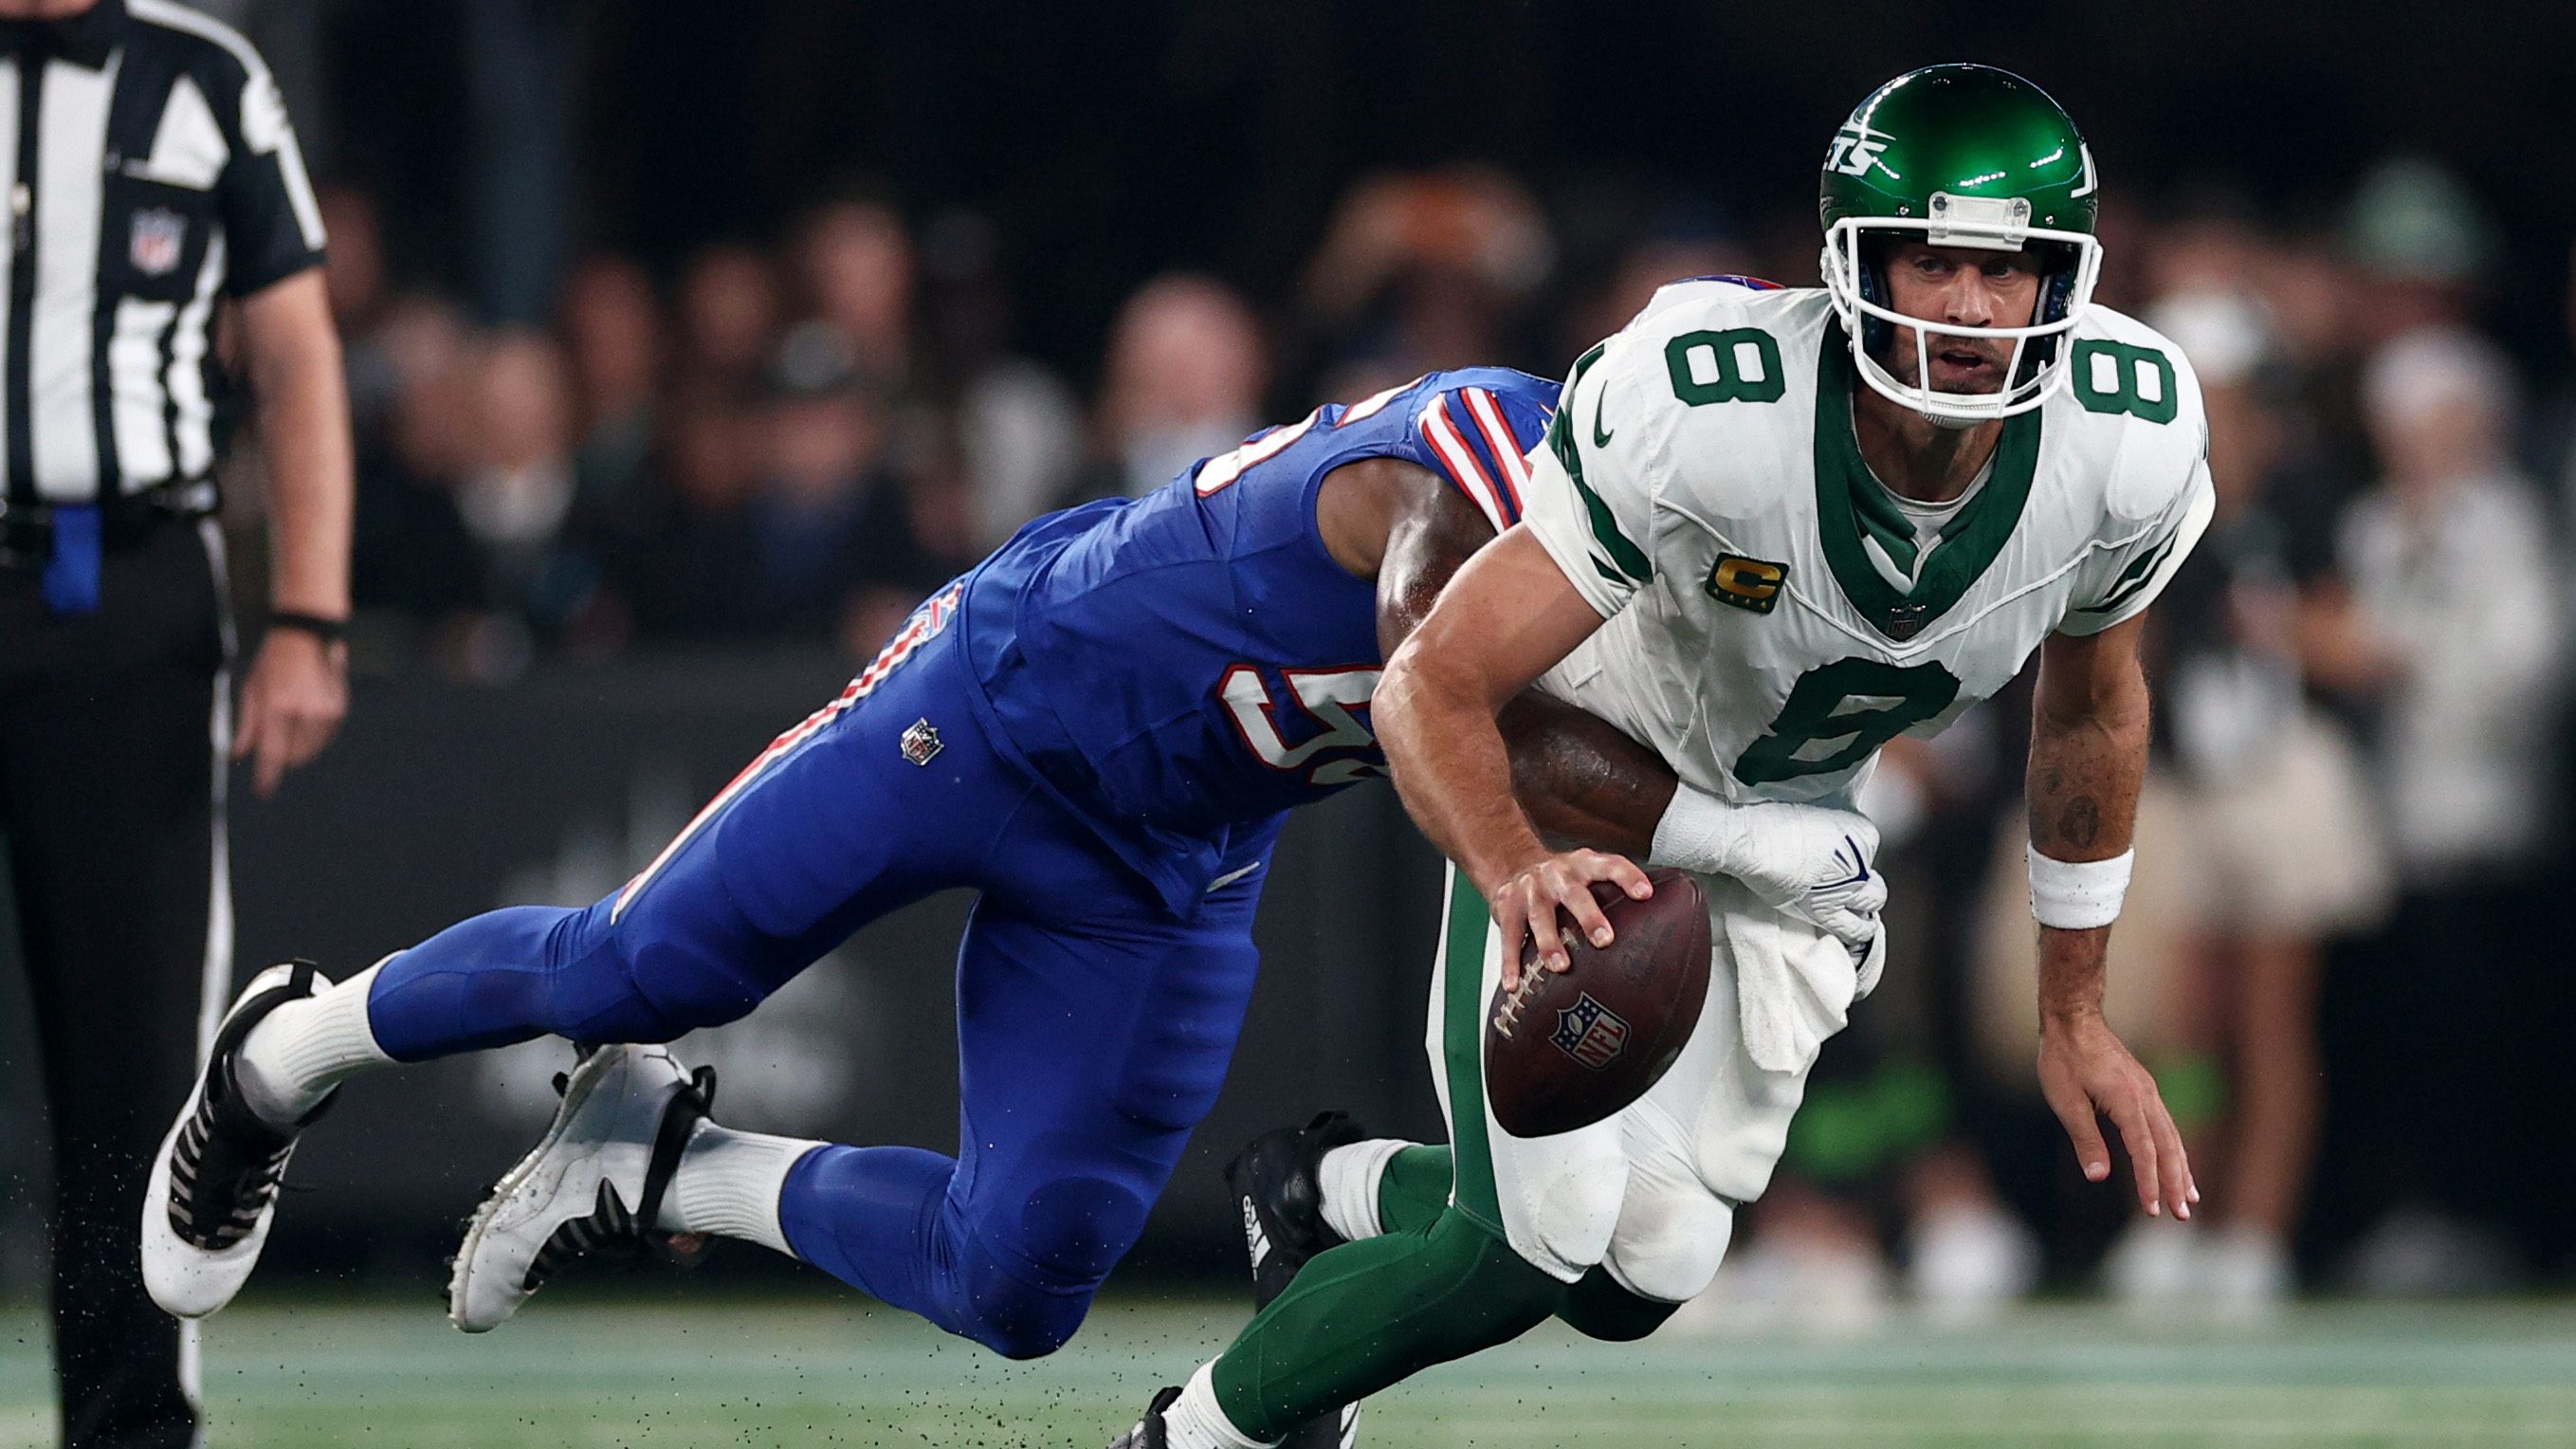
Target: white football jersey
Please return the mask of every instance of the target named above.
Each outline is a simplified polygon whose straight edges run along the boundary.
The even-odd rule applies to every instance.
[[[2068,339],[2069,384],[2039,409],[2007,421],[1988,472],[1931,541],[1862,464],[1851,426],[1855,371],[1826,293],[1700,281],[1667,286],[1635,321],[1575,364],[1546,443],[1532,454],[1523,520],[1606,624],[1540,682],[1655,748],[1689,785],[1726,799],[1844,800],[1877,749],[1900,731],[1928,736],[2007,684],[2049,634],[2092,634],[2138,614],[2159,594],[2205,528],[2215,504],[2205,462],[2206,425],[2196,380],[2178,347],[2128,316],[2094,305]]]

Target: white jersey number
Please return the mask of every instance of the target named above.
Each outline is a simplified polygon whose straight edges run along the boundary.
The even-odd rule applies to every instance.
[[[1374,734],[1352,711],[1366,708],[1382,671],[1374,667],[1281,671],[1300,709],[1321,731],[1291,747],[1277,726],[1273,695],[1254,665],[1239,664],[1229,667],[1217,688],[1245,744],[1269,768],[1287,773],[1305,769],[1318,755],[1335,750],[1376,750]],[[1340,785],[1387,774],[1384,766],[1374,760],[1342,758],[1315,764],[1308,782],[1319,787]]]

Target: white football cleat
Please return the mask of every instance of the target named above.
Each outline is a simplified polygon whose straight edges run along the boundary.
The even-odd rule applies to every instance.
[[[153,1159],[143,1206],[141,1257],[146,1288],[160,1308],[182,1318],[200,1318],[223,1308],[243,1286],[264,1247],[273,1220],[278,1188],[298,1135],[321,1115],[333,1097],[291,1125],[279,1129],[256,1116],[242,1097],[236,1074],[237,1053],[252,1027],[280,1006],[319,994],[331,985],[309,962],[295,961],[270,967],[253,978],[224,1016],[204,1068]]]
[[[557,1078],[563,1101],[542,1141],[504,1176],[469,1222],[451,1273],[448,1316],[458,1329],[483,1333],[506,1321],[549,1277],[575,1258],[592,1255],[634,1257],[657,1245],[674,1251],[671,1235],[652,1227],[686,1143],[710,1106],[716,1082],[712,1067],[691,1074],[662,1046],[610,1045],[590,1051],[568,1075]]]

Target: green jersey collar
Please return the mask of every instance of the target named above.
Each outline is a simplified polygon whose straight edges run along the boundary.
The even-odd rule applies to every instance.
[[[1985,485],[1945,524],[1926,557],[1917,562],[1911,525],[1861,459],[1852,422],[1855,377],[1840,325],[1829,322],[1820,360],[1813,449],[1820,537],[1828,564],[1846,597],[1879,633],[1897,642],[1908,640],[1956,604],[1996,560],[2018,523],[2034,480],[2042,421],[2036,410],[2006,419]],[[1870,538],[1916,578],[1911,590],[1898,590],[1870,560],[1863,541]]]

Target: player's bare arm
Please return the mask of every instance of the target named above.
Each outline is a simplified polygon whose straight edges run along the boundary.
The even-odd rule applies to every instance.
[[[2092,636],[2054,635],[2043,645],[2028,766],[2029,828],[2038,855],[2061,862],[2111,861],[2130,849],[2148,749],[2149,697],[2138,654],[2144,614]],[[2151,1075],[2123,1045],[2104,1019],[2102,1007],[2109,925],[2083,929],[2041,927],[2039,1075],[2047,1101],[2066,1127],[2088,1180],[2103,1181],[2112,1168],[2096,1115],[2111,1119],[2131,1157],[2140,1201],[2146,1212],[2188,1218],[2197,1193],[2180,1135]]]
[[[1622,856],[1586,849],[1552,853],[1513,793],[1513,765],[1497,719],[1507,703],[1601,626],[1602,617],[1566,580],[1560,568],[1535,537],[1516,527],[1468,560],[1390,661],[1375,695],[1373,714],[1395,780],[1416,823],[1468,876],[1489,904],[1507,943],[1530,937],[1548,968],[1562,970],[1569,963],[1556,913],[1564,910],[1595,945],[1609,944],[1613,931],[1588,889],[1594,881],[1612,881],[1640,900],[1652,893],[1642,870]],[[1517,959],[1505,953],[1505,985],[1518,984]]]
[[[1679,782],[1668,763],[1622,731],[1578,707],[1526,689],[1505,705],[1498,723],[1510,756],[1513,791],[1544,839],[1644,858]],[[1391,657],[1428,614],[1442,589],[1466,561],[1495,538],[1493,524],[1458,492],[1430,471],[1400,459],[1371,459],[1335,470],[1318,496],[1318,523],[1337,561],[1360,577],[1374,577],[1378,585],[1378,634],[1382,650]]]

